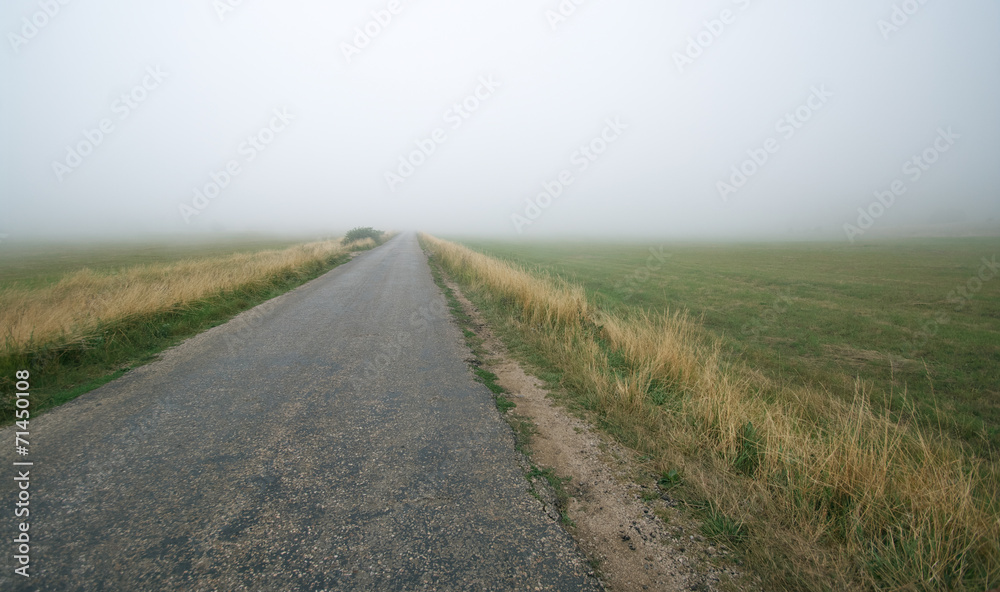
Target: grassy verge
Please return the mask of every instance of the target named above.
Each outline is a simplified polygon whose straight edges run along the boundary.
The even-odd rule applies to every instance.
[[[349,259],[348,249],[330,241],[273,250],[220,255],[136,266],[108,267],[98,272],[88,269],[67,272],[62,279],[32,286],[9,288],[0,293],[0,303],[8,332],[0,354],[0,423],[10,423],[13,418],[13,379],[15,371],[27,368],[31,373],[33,413],[55,407],[116,378],[134,366],[149,362],[158,352],[321,275]]]
[[[515,437],[515,447],[528,461],[525,477],[529,484],[529,492],[545,505],[547,499],[554,505],[563,526],[575,526],[566,511],[570,497],[565,488],[566,478],[559,477],[552,469],[542,469],[530,461],[531,453],[530,441],[536,430],[535,425],[526,417],[507,413],[517,405],[507,397],[508,392],[497,382],[498,376],[483,367],[485,351],[482,345],[483,341],[472,329],[471,318],[466,314],[451,288],[444,282],[444,271],[438,260],[431,257],[430,264],[433,278],[446,297],[451,313],[462,330],[468,346],[474,355],[470,362],[471,369],[477,380],[489,389],[493,395],[495,404],[500,414],[512,429]],[[543,495],[539,487],[546,488],[548,495]]]
[[[806,385],[777,381],[723,354],[724,344],[683,315],[640,308],[602,306],[580,286],[537,274],[445,241],[423,236],[434,256],[493,322],[501,338],[536,365],[549,370],[577,405],[591,411],[610,434],[651,459],[665,486],[672,486],[703,513],[708,533],[734,544],[773,588],[804,590],[985,590],[1000,579],[1000,510],[996,496],[1000,486],[996,464],[975,456],[941,432],[905,422],[870,404],[870,391],[860,384],[849,400]]]

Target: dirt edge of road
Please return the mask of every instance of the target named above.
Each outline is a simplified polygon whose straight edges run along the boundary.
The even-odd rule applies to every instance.
[[[635,454],[552,401],[541,380],[527,373],[490,329],[479,311],[464,295],[458,285],[442,273],[443,281],[471,321],[462,326],[475,334],[481,344],[479,365],[497,376],[497,382],[515,405],[508,420],[517,431],[531,433],[525,451],[534,467],[552,471],[564,484],[564,502],[542,479],[531,480],[540,500],[552,520],[561,520],[588,559],[604,586],[612,592],[626,592],[652,590],[745,591],[761,589],[739,566],[728,548],[716,545],[700,535],[700,524],[655,484],[655,477],[644,473]]]

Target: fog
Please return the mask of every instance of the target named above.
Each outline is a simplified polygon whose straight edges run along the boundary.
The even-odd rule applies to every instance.
[[[733,238],[861,240],[883,236],[996,233],[1000,216],[1000,4],[992,0],[957,2],[902,0],[815,2],[599,0],[381,0],[330,3],[306,0],[210,0],[167,2],[37,0],[3,2],[0,17],[5,46],[0,53],[0,240],[260,232],[324,234],[358,225],[516,239],[583,237]]]

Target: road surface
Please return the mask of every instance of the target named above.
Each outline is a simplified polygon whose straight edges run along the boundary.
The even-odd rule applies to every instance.
[[[487,389],[472,379],[461,334],[449,317],[414,234],[405,234],[305,285],[165,352],[162,358],[30,422],[30,577],[15,576],[17,475],[13,425],[0,430],[2,559],[0,590],[119,591],[188,590],[599,590],[571,538],[546,516],[527,488],[509,429],[500,419]]]

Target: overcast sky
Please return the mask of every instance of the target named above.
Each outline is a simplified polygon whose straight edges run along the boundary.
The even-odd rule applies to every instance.
[[[0,8],[0,233],[13,239],[49,236],[266,230],[322,232],[359,225],[520,238],[611,234],[684,238],[731,236],[865,238],[894,230],[957,223],[994,227],[1000,224],[1000,6],[996,0],[936,1],[899,0],[666,2],[654,0],[381,0],[322,2],[311,0],[179,0],[148,2],[117,0],[6,0]]]

